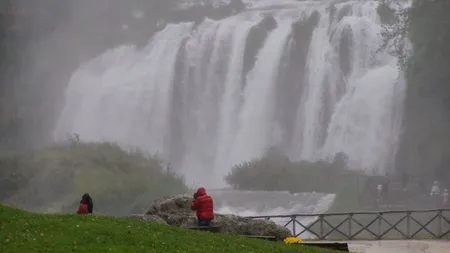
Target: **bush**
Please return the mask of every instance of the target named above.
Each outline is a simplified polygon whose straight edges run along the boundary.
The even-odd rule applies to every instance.
[[[140,212],[149,206],[154,199],[162,196],[178,194],[188,191],[183,178],[175,174],[165,172],[157,156],[147,157],[138,151],[126,152],[116,145],[109,143],[82,143],[74,142],[69,145],[56,145],[49,148],[28,153],[0,157],[0,200],[22,207],[37,211],[52,211],[75,212],[82,194],[88,192],[94,198],[94,212],[115,215],[124,215],[134,212]]]
[[[362,176],[359,172],[352,171],[347,168],[347,156],[343,153],[337,153],[333,159],[321,160],[315,162],[305,161],[293,162],[272,147],[263,157],[242,163],[233,167],[231,172],[225,177],[225,181],[231,186],[236,189],[247,190],[271,190],[297,192],[311,192],[338,193],[343,186],[353,185],[356,186],[357,182],[356,178]]]

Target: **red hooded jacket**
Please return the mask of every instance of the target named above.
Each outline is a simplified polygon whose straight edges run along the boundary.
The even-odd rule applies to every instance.
[[[206,190],[202,187],[197,190],[197,199],[192,202],[191,208],[192,210],[196,210],[196,214],[199,220],[213,220],[214,218],[213,205],[213,201],[212,197],[206,194]]]
[[[86,214],[88,214],[88,205],[84,203],[81,203],[78,210],[77,209],[77,214],[81,215]]]

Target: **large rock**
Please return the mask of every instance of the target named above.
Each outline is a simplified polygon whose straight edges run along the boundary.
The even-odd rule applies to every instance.
[[[190,206],[193,200],[193,198],[186,195],[181,195],[171,198],[166,198],[159,200],[155,201],[154,205],[148,210],[147,214],[154,215],[158,215],[163,213],[176,214],[192,214],[192,212],[190,208]]]
[[[291,232],[286,228],[276,224],[272,221],[251,219],[234,215],[227,215],[215,213],[215,218],[212,224],[220,227],[220,232],[228,234],[244,235],[275,236],[278,240],[282,240],[287,237],[292,236]],[[159,217],[169,225],[185,227],[196,225],[196,217],[194,212],[189,208],[193,200],[191,196],[181,195],[173,198],[167,198],[162,200],[156,201],[154,205],[149,209],[146,215]]]

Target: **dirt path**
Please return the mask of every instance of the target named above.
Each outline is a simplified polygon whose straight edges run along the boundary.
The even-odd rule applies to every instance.
[[[450,253],[450,241],[444,241],[429,240],[425,241],[365,241],[355,241],[349,242],[349,248],[351,252],[358,253]]]

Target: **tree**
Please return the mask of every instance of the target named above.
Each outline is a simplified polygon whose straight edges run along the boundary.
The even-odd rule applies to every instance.
[[[448,14],[450,10],[450,1],[442,0],[414,0],[411,7],[396,16],[404,23],[389,28],[384,34],[386,40],[393,38],[402,38],[397,41],[409,39],[414,49],[412,53],[405,54],[397,47],[396,55],[404,71],[407,83],[406,95],[404,103],[403,128],[396,160],[396,170],[406,171],[414,177],[430,182],[436,179],[436,174],[441,175],[439,179],[450,183],[449,173],[443,173],[450,168],[442,168],[446,158],[450,156],[450,74],[448,70],[450,66],[450,18]],[[390,3],[391,0],[383,2]]]
[[[403,5],[405,4],[397,0],[381,0],[381,4],[379,5],[378,10],[381,17],[383,13],[390,16],[390,20],[383,25],[384,29],[382,33],[384,43],[381,45],[380,50],[389,49],[392,54],[396,56],[398,60],[398,64],[400,68],[404,69],[406,65],[408,56],[411,52],[408,46],[408,30],[410,22],[409,14],[411,9]]]

